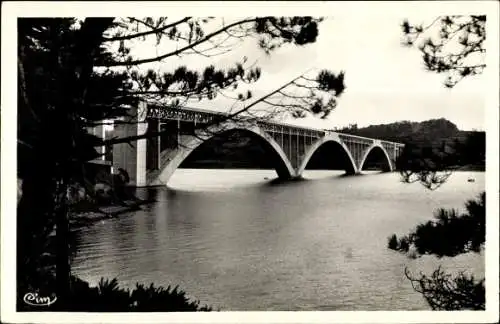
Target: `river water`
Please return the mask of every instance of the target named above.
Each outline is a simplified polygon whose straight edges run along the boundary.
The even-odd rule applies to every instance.
[[[340,171],[305,171],[305,180],[280,184],[269,181],[277,176],[273,170],[218,170],[178,169],[168,183],[170,187],[140,192],[144,195],[155,196],[159,202],[133,212],[80,229],[78,233],[78,254],[73,263],[73,273],[95,285],[101,277],[109,278],[118,277],[121,286],[133,287],[136,282],[160,285],[178,285],[192,298],[221,310],[231,311],[298,310],[429,310],[424,298],[414,291],[404,275],[405,266],[414,273],[422,271],[430,274],[439,264],[452,274],[462,270],[484,277],[484,254],[468,254],[440,259],[430,256],[413,259],[387,249],[387,237],[393,233],[406,234],[419,223],[431,219],[435,209],[441,207],[463,209],[463,203],[485,189],[485,178],[482,172],[455,172],[445,185],[432,192],[417,184],[401,184],[398,173],[370,173],[360,176],[344,177]],[[467,182],[470,177],[476,178],[476,182]]]

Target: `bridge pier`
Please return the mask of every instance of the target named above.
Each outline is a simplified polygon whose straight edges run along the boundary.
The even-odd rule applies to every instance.
[[[158,170],[160,167],[160,154],[161,136],[155,136],[146,139],[147,146],[146,157],[146,170]],[[159,120],[155,119],[147,119],[147,132],[160,132],[160,125]]]
[[[142,135],[148,132],[169,131],[159,136],[113,145],[113,166],[114,172],[121,168],[128,173],[130,180],[129,184],[135,186],[145,186],[166,183],[175,170],[190,153],[204,141],[218,133],[234,129],[249,131],[262,138],[270,150],[269,158],[276,159],[273,163],[280,178],[284,180],[300,179],[305,168],[314,153],[327,142],[336,150],[333,158],[344,163],[347,175],[360,174],[368,155],[374,149],[384,152],[387,171],[395,170],[395,160],[401,152],[403,144],[394,143],[326,130],[317,130],[270,122],[241,122],[227,121],[220,125],[215,122],[221,116],[214,113],[186,109],[164,108],[153,106],[147,107],[146,102],[140,102],[138,108],[131,108],[126,116],[121,119],[122,123],[114,123],[115,137],[125,137]],[[195,131],[195,123],[212,124],[208,132]]]

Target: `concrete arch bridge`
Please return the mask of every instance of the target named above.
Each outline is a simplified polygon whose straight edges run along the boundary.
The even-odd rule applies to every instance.
[[[334,131],[308,128],[273,122],[257,122],[253,120],[224,121],[224,114],[191,109],[165,109],[141,103],[138,109],[131,109],[129,121],[136,121],[131,123],[115,124],[113,133],[119,137],[140,135],[150,132],[164,131],[161,136],[138,140],[131,144],[117,144],[113,146],[113,160],[112,164],[114,169],[122,168],[128,172],[131,184],[137,186],[166,185],[170,177],[188,156],[213,137],[236,131],[244,133],[257,139],[266,153],[266,157],[281,179],[291,179],[300,177],[310,162],[321,157],[324,152],[328,153],[341,163],[347,174],[360,173],[369,157],[377,154],[382,171],[395,171],[395,162],[403,148],[403,144],[339,133]]]

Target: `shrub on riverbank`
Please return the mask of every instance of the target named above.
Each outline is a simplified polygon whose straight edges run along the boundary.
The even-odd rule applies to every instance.
[[[451,257],[470,252],[480,253],[483,249],[485,241],[485,231],[486,211],[485,192],[482,192],[476,199],[467,201],[465,205],[466,213],[460,213],[456,210],[438,209],[435,214],[435,219],[419,225],[410,233],[399,238],[394,234],[388,238],[388,248],[403,253],[413,252],[408,256],[413,258],[423,255],[434,255],[440,258],[445,256]],[[439,268],[430,276],[426,275],[414,276],[405,268],[405,275],[411,282],[414,289],[422,294],[431,308],[435,310],[461,310],[466,309],[485,310],[485,278],[479,279],[463,272],[456,277],[449,275]]]
[[[388,243],[388,248],[406,253],[412,248],[416,250],[419,255],[432,254],[441,257],[446,256],[453,257],[459,254],[470,252],[480,252],[485,242],[485,219],[486,215],[485,204],[485,193],[483,192],[476,199],[467,201],[465,205],[466,209],[466,213],[460,213],[454,209],[447,210],[442,208],[435,211],[434,219],[423,224],[419,224],[413,232],[398,239],[395,234],[390,237]]]
[[[116,278],[109,280],[102,278],[97,286],[91,287],[88,282],[82,280],[76,277],[72,277],[71,291],[69,297],[64,300],[57,298],[55,303],[46,307],[34,306],[27,305],[23,300],[18,299],[18,309],[21,311],[56,311],[91,312],[185,312],[212,311],[212,308],[206,305],[200,305],[199,301],[189,299],[184,291],[180,290],[177,286],[173,288],[170,285],[166,288],[152,284],[148,286],[137,283],[134,289],[130,289],[120,288]]]

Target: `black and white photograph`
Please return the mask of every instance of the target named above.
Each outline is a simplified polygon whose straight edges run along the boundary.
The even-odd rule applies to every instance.
[[[2,210],[1,215],[2,323],[96,323],[151,322],[246,323],[255,322],[429,323],[498,323],[499,292],[498,153],[498,3],[493,1],[377,2],[127,2],[2,2]]]

